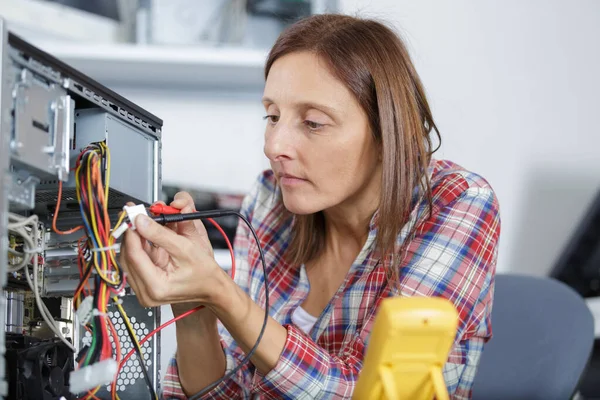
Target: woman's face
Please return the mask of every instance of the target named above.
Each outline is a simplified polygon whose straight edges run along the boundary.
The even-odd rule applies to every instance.
[[[309,214],[339,206],[348,207],[358,206],[367,199],[379,198],[379,186],[381,179],[380,149],[371,132],[367,115],[349,90],[330,73],[325,63],[311,52],[295,52],[280,58],[272,64],[266,83],[263,100],[267,116],[264,151],[269,160],[281,189],[284,205],[290,211],[297,214]]]

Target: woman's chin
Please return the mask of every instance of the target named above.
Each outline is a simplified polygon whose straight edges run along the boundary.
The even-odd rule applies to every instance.
[[[283,203],[286,209],[290,212],[297,215],[306,215],[315,213],[321,210],[311,202],[295,197],[297,196],[286,196],[284,193],[283,198]]]

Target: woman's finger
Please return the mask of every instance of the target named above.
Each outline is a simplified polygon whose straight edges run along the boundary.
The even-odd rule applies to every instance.
[[[174,197],[174,198],[170,205],[175,208],[182,210],[186,206],[190,207],[194,212],[195,210],[195,203],[191,195],[187,192],[178,192]]]
[[[138,215],[135,221],[136,227],[136,231],[141,237],[164,249],[172,256],[182,253],[185,249],[186,242],[187,240],[171,230],[162,226],[147,216],[143,215]],[[141,252],[147,255],[140,246]]]
[[[136,231],[127,231],[127,245],[123,255],[128,274],[131,281],[130,285],[143,302],[147,304],[152,304],[166,300],[161,298],[157,293],[162,293],[161,287],[164,283],[163,279],[159,275],[158,270],[147,253],[143,250],[143,246],[139,236]]]
[[[155,244],[145,240],[143,244],[144,251],[147,253],[152,261],[156,266],[164,269],[165,265],[168,260],[168,253]]]
[[[144,295],[138,283],[138,279],[135,264],[131,261],[130,256],[130,244],[135,241],[139,241],[139,235],[134,234],[130,231],[127,231],[124,236],[119,257],[119,264],[127,276],[127,282],[136,294],[138,296],[142,296]]]
[[[150,258],[155,265],[160,268],[164,270],[167,268],[170,259],[169,255],[165,250],[161,248],[156,245],[152,244],[151,247],[152,248],[149,254]]]

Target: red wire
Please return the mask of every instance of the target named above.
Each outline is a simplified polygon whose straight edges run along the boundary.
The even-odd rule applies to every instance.
[[[140,341],[140,346],[147,341],[158,332],[166,327],[179,320],[184,318],[201,309],[205,306],[198,306],[164,323],[157,328],[152,331],[142,339]],[[217,222],[212,219],[213,218],[208,218],[208,221],[212,223],[216,228],[223,236],[229,249],[232,263],[231,270],[231,278],[234,279],[236,267],[235,266],[235,257],[233,248],[231,243],[224,231]],[[118,366],[118,371],[116,376],[118,377],[122,368],[128,360],[135,352],[135,348],[131,349],[121,361]],[[140,360],[141,363],[144,360]]]
[[[227,245],[230,252],[230,256],[232,261],[231,272],[231,276],[233,280],[235,277],[235,272],[236,268],[235,263],[235,257],[234,253],[233,248],[226,234],[222,228],[214,219],[208,217],[208,221],[212,223],[214,226],[221,234],[225,240]]]
[[[108,318],[108,322],[110,323],[110,326],[113,337],[113,342],[115,343],[115,347],[116,359],[117,365],[119,365],[121,360],[121,350],[119,337],[110,318]],[[116,376],[111,384],[111,390],[112,400],[115,400],[116,388],[116,386],[118,375],[114,375]]]

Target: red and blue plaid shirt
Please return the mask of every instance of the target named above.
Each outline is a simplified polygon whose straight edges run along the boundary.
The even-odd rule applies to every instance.
[[[491,337],[491,312],[500,224],[498,202],[492,189],[483,178],[451,162],[433,160],[429,170],[433,194],[433,208],[430,216],[425,201],[416,201],[409,221],[398,237],[398,245],[403,243],[412,224],[417,224],[416,231],[408,243],[400,265],[398,286],[391,284],[374,250],[377,214],[373,217],[367,241],[348,273],[345,280],[308,334],[292,323],[291,315],[302,304],[309,291],[309,283],[303,266],[288,265],[282,256],[290,240],[291,221],[283,218],[273,174],[270,170],[262,174],[250,195],[244,201],[242,211],[256,229],[265,253],[269,277],[270,316],[287,328],[287,338],[278,364],[264,376],[249,362],[233,378],[223,382],[206,395],[207,399],[253,398],[262,399],[315,399],[350,398],[361,369],[375,315],[380,301],[388,296],[439,296],[449,300],[456,306],[460,319],[456,339],[443,372],[448,391],[454,399],[470,398],[472,385],[484,343]],[[240,224],[235,239],[236,264],[237,268],[235,280],[257,304],[264,305],[264,278],[256,244],[245,224]],[[170,399],[186,398],[179,383],[176,361],[173,357],[163,381],[163,397]],[[226,374],[245,356],[228,332],[220,325],[223,350],[226,357]]]

